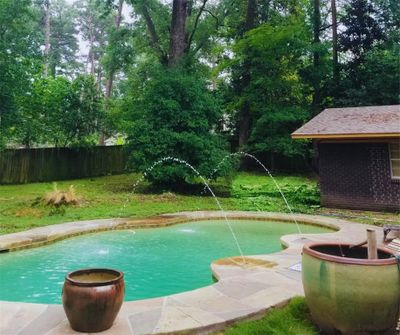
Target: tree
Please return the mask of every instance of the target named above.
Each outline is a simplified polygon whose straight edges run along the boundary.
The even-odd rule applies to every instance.
[[[73,95],[73,98],[71,102],[71,109],[70,113],[64,112],[62,116],[61,121],[64,125],[65,141],[65,145],[72,145],[76,146],[89,145],[93,145],[97,144],[99,131],[102,127],[105,117],[103,107],[102,94],[98,88],[95,78],[92,76],[78,76],[72,83],[71,87]]]
[[[49,65],[50,59],[49,61],[50,47],[50,36],[51,32],[50,23],[50,0],[44,0],[43,2],[44,18],[44,34],[45,38],[44,45],[45,43],[44,50],[45,63],[44,68],[44,76],[48,77],[49,71]]]
[[[136,77],[135,90],[140,85],[141,91],[136,95],[132,96],[126,109],[133,111],[130,115],[132,122],[128,140],[132,151],[131,158],[131,163],[135,170],[142,171],[148,168],[156,161],[167,156],[177,157],[186,161],[196,167],[202,175],[208,176],[226,153],[224,149],[224,143],[213,129],[220,115],[220,110],[218,102],[209,90],[203,76],[198,69],[166,68],[162,66],[143,69],[149,77],[144,83],[140,75]],[[191,181],[195,175],[185,166],[175,163],[155,169],[147,174],[147,178],[158,188],[177,189],[184,184]]]
[[[107,114],[111,114],[110,110],[113,104],[112,97],[115,78],[118,73],[123,68],[130,64],[132,59],[134,58],[134,54],[131,41],[130,42],[132,31],[128,26],[123,24],[123,19],[122,12],[124,4],[124,0],[118,0],[117,4],[114,6],[115,10],[114,17],[114,25],[109,27],[108,26],[107,38],[108,36],[107,45],[101,61],[104,71],[106,80],[105,91],[105,106]],[[103,129],[100,134],[99,144],[104,146],[106,135]],[[118,127],[114,127],[114,131],[116,131]]]
[[[88,77],[78,76],[75,80],[71,81],[63,77],[51,78],[53,77],[42,78],[35,80],[32,86],[32,90],[22,97],[19,103],[19,118],[21,121],[18,128],[18,140],[27,147],[37,144],[42,144],[53,145],[57,147],[76,146],[84,146],[96,143],[99,128],[104,120],[101,97],[98,91],[94,78],[90,76]]]
[[[241,74],[241,82],[239,85],[239,91],[242,96],[244,95],[243,100],[239,108],[238,127],[238,143],[239,149],[246,145],[250,134],[251,116],[251,102],[246,97],[243,93],[248,87],[250,83],[251,79],[251,73],[250,62],[248,57],[244,57],[242,69]],[[247,0],[247,6],[246,15],[244,25],[244,32],[247,32],[254,28],[255,28],[257,19],[257,0]]]
[[[339,71],[338,50],[338,43],[337,22],[337,15],[336,0],[331,0],[331,4],[332,26],[332,57],[333,67],[332,65],[333,71],[333,85],[336,86],[339,82],[340,78],[339,77]]]
[[[365,56],[365,63],[360,70],[360,76],[362,79],[365,88],[362,92],[364,93],[361,100],[361,101],[356,104],[363,105],[384,105],[399,104],[399,84],[400,80],[399,65],[399,59],[400,49],[399,45],[393,45],[381,48],[377,47],[367,52]]]
[[[389,56],[394,49],[390,47],[390,43],[385,43],[388,39],[389,35],[384,33],[384,26],[380,21],[380,14],[376,7],[370,2],[366,0],[351,0],[345,7],[345,11],[341,21],[343,25],[343,30],[339,35],[339,50],[347,55],[347,62],[342,65],[342,77],[340,81],[337,85],[337,89],[335,93],[335,103],[344,106],[365,105],[377,98],[376,96],[372,97],[367,97],[368,88],[366,86],[366,80],[372,80],[368,77],[372,74],[365,68],[367,63],[374,68],[378,68],[370,63],[371,56],[367,61],[367,56],[373,49],[377,51],[370,55],[384,54],[384,59],[380,60],[374,59],[382,66],[388,66],[387,61],[392,58]],[[386,49],[393,50],[388,53],[378,53],[378,49],[382,50]],[[373,74],[379,82],[378,73]],[[390,85],[391,80],[386,84]]]
[[[339,34],[339,47],[341,52],[350,53],[351,57],[350,66],[358,66],[364,59],[365,53],[372,49],[375,44],[383,41],[385,38],[383,31],[378,22],[376,16],[378,13],[374,6],[368,0],[351,0],[349,4],[345,7],[345,14],[342,19],[342,23],[345,27],[344,31]]]
[[[167,67],[172,67],[175,65],[179,65],[186,56],[193,56],[206,45],[208,40],[212,34],[218,28],[226,14],[225,10],[221,10],[218,3],[212,4],[207,0],[195,1],[197,0],[173,0],[171,13],[166,4],[155,0],[148,1],[138,0],[131,0],[133,6],[137,15],[139,15],[143,20],[148,32],[147,36],[149,44],[159,59],[160,63]],[[207,34],[198,34],[202,29],[202,25],[210,28],[209,21],[218,22],[212,26],[212,29],[207,29]]]
[[[375,47],[363,55],[363,62],[352,72],[346,72],[346,76],[342,79],[342,94],[337,99],[337,104],[349,106],[384,105],[399,104],[399,84],[400,80],[399,67],[399,59],[398,57],[400,50],[398,45],[384,45]]]
[[[89,51],[87,57],[87,63],[88,71],[96,80],[100,89],[102,88],[102,80],[105,74],[101,61],[102,58],[105,53],[107,43],[109,35],[108,33],[111,28],[112,22],[112,17],[107,9],[105,5],[96,0],[85,0],[87,1],[77,3],[78,19],[80,30],[83,38],[88,44]]]
[[[312,18],[313,24],[313,70],[318,73],[321,65],[321,56],[319,48],[321,40],[320,38],[321,32],[321,11],[320,0],[313,0],[313,14]],[[318,112],[320,108],[321,99],[320,76],[314,76],[313,81],[313,91],[314,89],[312,101],[313,110]]]
[[[251,72],[251,80],[245,92],[246,99],[252,102],[252,110],[253,124],[246,149],[259,155],[268,154],[272,156],[277,154],[288,157],[297,156],[305,156],[307,147],[304,143],[294,143],[290,137],[290,133],[303,123],[309,116],[309,103],[306,99],[304,83],[301,72],[305,65],[304,63],[305,56],[309,51],[307,31],[302,16],[290,15],[281,19],[279,26],[266,23],[248,32],[243,39],[239,42],[234,50],[239,57],[237,61],[241,62],[242,55],[248,59]]]
[[[108,60],[107,79],[105,94],[106,99],[109,99],[111,97],[114,78],[115,73],[118,67],[115,63],[117,53],[113,52],[110,60]],[[122,12],[124,0],[119,0],[118,3],[117,12],[115,18],[115,28],[113,32],[116,36],[119,32],[122,20]],[[117,48],[117,43],[118,38],[111,36],[115,38],[109,40],[109,45],[113,47],[108,49],[111,51],[115,48]]]
[[[14,141],[20,120],[18,117],[18,103],[19,97],[25,93],[29,88],[31,80],[33,74],[40,71],[40,46],[41,38],[37,24],[38,14],[32,6],[30,0],[4,0],[0,2],[0,113],[0,149],[9,143]]]
[[[42,14],[42,30],[44,37],[44,76],[50,75],[54,77],[61,75],[74,76],[79,69],[80,64],[77,62],[78,42],[76,36],[78,32],[76,28],[75,20],[76,16],[75,9],[64,0],[36,0],[37,5]]]
[[[152,165],[154,161],[168,155],[178,156],[192,164],[204,175],[208,175],[225,153],[224,143],[216,133],[216,124],[221,114],[218,102],[209,86],[207,67],[200,65],[197,57],[200,50],[206,46],[209,38],[216,27],[212,5],[206,8],[208,0],[197,1],[173,0],[171,13],[165,4],[157,1],[132,1],[134,8],[140,19],[139,21],[147,27],[147,46],[142,46],[143,50],[152,50],[141,57],[141,61],[133,73],[130,80],[131,84],[124,109],[129,111],[132,126],[128,130],[128,139],[131,150],[131,163],[134,168],[142,171]],[[185,167],[178,164],[172,164],[160,170],[156,169],[146,176],[159,188],[175,188],[189,180],[193,173]],[[214,23],[211,27],[209,19]]]

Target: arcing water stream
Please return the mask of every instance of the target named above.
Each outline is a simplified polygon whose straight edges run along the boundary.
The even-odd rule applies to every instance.
[[[216,172],[220,169],[222,164],[226,161],[226,159],[237,156],[243,156],[248,157],[256,161],[264,170],[269,176],[272,180],[275,186],[281,195],[283,199],[298,230],[301,235],[302,232],[299,225],[289,204],[282,190],[271,173],[266,167],[259,159],[252,155],[248,153],[239,151],[241,152],[232,153],[227,155],[219,162],[217,166],[210,175],[209,180],[213,178]]]
[[[218,199],[206,180],[193,166],[184,160],[177,158],[168,156],[161,159],[157,161],[145,171],[141,177],[137,180],[133,186],[133,192],[132,190],[131,195],[133,194],[137,186],[146,178],[147,174],[153,170],[157,166],[166,162],[172,162],[185,165],[193,171],[202,181],[206,188],[210,193],[214,199],[219,209],[223,215],[225,222],[228,226],[239,252],[242,259],[243,263],[245,263],[244,255],[237,238],[235,233],[231,225],[228,220],[227,216]],[[123,209],[125,209],[129,201],[129,196],[120,211],[120,216],[121,218],[121,213]]]

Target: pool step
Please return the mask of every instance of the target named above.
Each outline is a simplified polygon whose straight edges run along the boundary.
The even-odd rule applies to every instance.
[[[395,238],[397,239],[394,239],[388,244],[385,246],[395,252],[396,254],[400,254],[400,238]]]

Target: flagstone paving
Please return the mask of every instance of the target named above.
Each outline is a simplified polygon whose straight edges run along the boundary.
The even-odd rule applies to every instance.
[[[266,255],[245,256],[254,259],[267,261],[265,262],[253,262],[249,265],[238,264],[234,265],[224,262],[211,264],[211,270],[218,282],[203,288],[159,298],[125,302],[113,326],[109,330],[99,333],[104,335],[179,334],[177,333],[205,334],[220,330],[236,321],[246,318],[258,318],[270,309],[284,305],[294,296],[303,295],[301,279],[301,249],[304,243],[315,241],[327,241],[347,243],[357,243],[365,240],[366,230],[369,226],[377,231],[378,241],[383,241],[383,229],[338,219],[307,215],[275,213],[230,211],[226,213],[228,218],[288,221],[295,219],[299,222],[330,227],[338,231],[324,234],[295,234],[282,236],[281,241],[286,248],[280,252]],[[221,212],[186,212],[162,215],[153,218],[137,220],[121,219],[98,220],[74,222],[38,228],[23,232],[0,236],[0,251],[6,252],[41,245],[79,234],[110,229],[119,229],[148,226],[163,226],[196,220],[221,218]],[[0,335],[50,335],[83,334],[73,331],[69,325],[61,305],[48,305],[0,301]],[[266,262],[272,262],[272,266],[265,266]]]

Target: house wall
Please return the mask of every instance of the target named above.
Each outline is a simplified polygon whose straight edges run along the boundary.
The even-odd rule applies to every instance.
[[[400,180],[391,178],[390,164],[388,143],[382,142],[373,142],[349,143],[338,142],[334,143],[318,143],[319,167],[321,194],[321,205],[329,207],[346,208],[372,210],[388,210],[393,211],[400,210]]]

